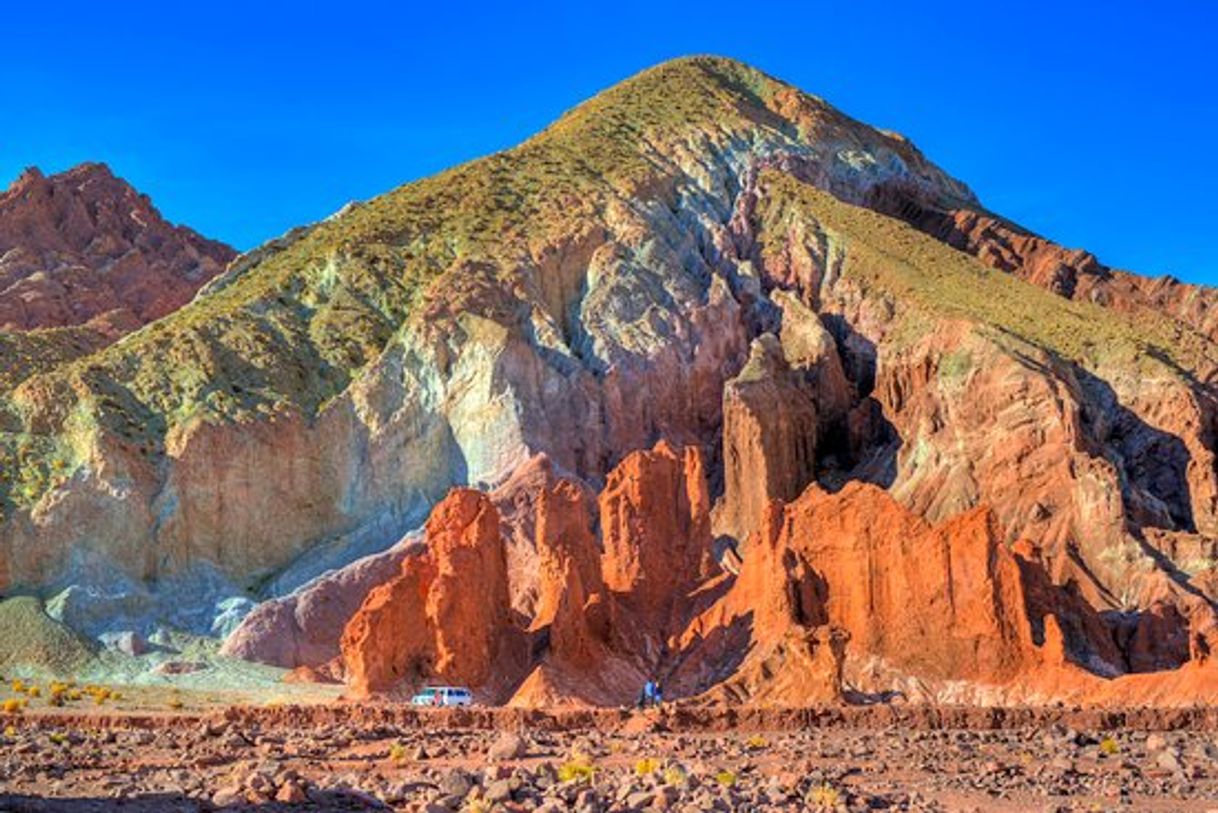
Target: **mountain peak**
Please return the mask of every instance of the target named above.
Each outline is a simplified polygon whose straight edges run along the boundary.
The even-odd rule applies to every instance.
[[[107,314],[107,331],[119,325],[125,330],[163,316],[188,301],[200,285],[219,273],[235,254],[229,247],[201,237],[193,231],[168,224],[153,207],[150,200],[100,162],[86,162],[49,177],[33,166],[23,172],[0,198],[0,330],[20,330],[81,325]]]

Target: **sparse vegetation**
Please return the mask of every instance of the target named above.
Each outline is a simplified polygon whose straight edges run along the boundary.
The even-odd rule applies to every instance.
[[[560,765],[557,771],[557,775],[560,782],[568,783],[573,782],[591,782],[595,779],[596,769],[588,757],[580,755],[574,755],[570,759]]]
[[[676,764],[670,764],[664,769],[663,778],[666,785],[681,787],[687,785],[689,781],[688,773],[680,766]]]
[[[763,736],[759,734],[755,734],[746,739],[745,745],[749,750],[761,750],[767,748],[769,744],[768,740]]]
[[[807,796],[808,805],[815,810],[835,810],[841,802],[841,794],[837,789],[826,783],[822,783],[813,786]]]
[[[972,256],[956,250],[898,220],[841,201],[811,185],[774,170],[766,170],[761,181],[766,193],[759,198],[758,215],[763,262],[782,262],[791,232],[806,233],[826,242],[829,251],[841,257],[842,273],[872,292],[880,291],[902,306],[891,339],[899,343],[914,343],[934,323],[923,315],[974,322],[1000,342],[1035,346],[1092,370],[1111,364],[1168,377],[1181,377],[1181,370],[1208,368],[1215,360],[1213,343],[1169,319],[1143,314],[1126,314],[1089,303],[1065,299],[1004,272],[988,268]],[[972,359],[948,356],[939,372],[951,379],[967,373]]]
[[[654,758],[649,757],[645,757],[636,761],[634,768],[636,775],[643,777],[650,776],[659,770],[661,765],[660,761]]]

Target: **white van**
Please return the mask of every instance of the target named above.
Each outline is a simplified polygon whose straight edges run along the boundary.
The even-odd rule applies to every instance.
[[[460,687],[427,687],[412,697],[411,703],[416,706],[431,706],[436,707],[459,706],[471,706],[473,701],[472,693],[468,688]]]

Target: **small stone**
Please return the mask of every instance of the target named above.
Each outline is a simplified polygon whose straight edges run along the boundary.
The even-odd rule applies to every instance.
[[[510,800],[512,796],[512,788],[511,781],[507,779],[503,779],[494,782],[489,785],[486,790],[485,797],[490,803],[502,803]]]
[[[498,737],[488,750],[488,758],[495,761],[519,759],[527,753],[527,746],[523,738],[518,735],[506,732]]]
[[[212,797],[212,803],[218,807],[222,807],[231,806],[243,803],[245,799],[244,793],[242,788],[235,786],[230,786],[219,790],[214,793]]]
[[[1177,771],[1182,769],[1182,764],[1177,754],[1171,750],[1164,750],[1158,754],[1156,761],[1156,765],[1164,770]]]
[[[275,800],[281,803],[288,804],[302,804],[308,801],[308,797],[305,791],[298,781],[288,781],[279,787],[275,795]]]
[[[472,777],[465,771],[458,768],[449,772],[440,780],[439,787],[443,794],[464,798],[469,792],[474,783]]]

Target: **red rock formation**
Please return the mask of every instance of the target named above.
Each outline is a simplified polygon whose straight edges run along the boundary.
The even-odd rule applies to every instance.
[[[1126,702],[1144,690],[1166,705],[1218,696],[1218,671],[1210,654],[1218,636],[1214,612],[1202,601],[1186,620],[1171,604],[1137,618],[1135,625],[1110,627],[1073,586],[1050,581],[1040,547],[1021,540],[1009,547],[992,513],[981,507],[932,526],[875,486],[854,482],[831,494],[814,485],[788,505],[769,502],[736,578],[709,573],[706,490],[699,453],[662,444],[627,457],[611,475],[599,500],[604,553],[593,531],[592,506],[583,485],[551,478],[529,500],[537,561],[537,611],[530,617],[512,613],[500,517],[488,495],[457,488],[436,507],[426,526],[427,551],[404,559],[399,574],[372,590],[343,632],[341,663],[323,667],[317,677],[343,672],[354,695],[408,690],[431,680],[471,685],[483,700],[522,706],[583,704],[614,705],[632,702],[642,681],[659,674],[672,697],[700,697],[700,702],[781,706],[839,702],[846,698],[844,671],[855,685],[881,693],[917,689],[920,697],[970,698],[990,702]],[[1123,672],[1170,667],[1179,647],[1187,646],[1189,662],[1165,682]]]
[[[978,508],[933,527],[875,487],[853,482],[834,495],[813,487],[786,509],[779,535],[814,567],[827,622],[850,631],[852,650],[879,657],[917,675],[1000,683],[1044,662],[1032,622],[1056,611],[1058,603],[1047,594],[1039,598],[1052,601],[1049,607],[1031,607],[1021,560],[1001,543],[1002,533],[988,509]],[[1077,642],[1101,648],[1099,655],[1115,661],[1115,652],[1102,641]]]
[[[629,702],[642,675],[621,653],[611,650],[611,596],[605,588],[601,572],[600,546],[591,528],[591,505],[582,487],[566,479],[543,491],[537,501],[536,534],[541,589],[533,629],[546,635],[547,647],[531,672],[513,696],[510,704],[523,707],[577,704],[611,705]]]
[[[687,447],[681,452],[662,440],[651,450],[631,453],[610,473],[599,500],[604,553],[603,580],[619,606],[646,620],[651,630],[661,632],[661,640],[679,625],[687,594],[712,571],[710,516],[710,501],[702,456],[695,447]]]
[[[324,574],[297,592],[259,604],[225,640],[221,654],[242,659],[291,669],[320,667],[340,657],[339,639],[348,623],[374,588],[392,579],[402,571],[404,559],[425,554],[427,547],[414,536],[409,536],[388,550],[363,558],[343,568]]]
[[[236,255],[231,248],[165,222],[147,199],[100,164],[83,164],[64,173],[46,178],[36,169],[27,170],[0,198],[0,330],[20,330],[90,324],[115,337],[179,308],[191,299],[202,285],[221,272]]]
[[[815,476],[817,438],[819,430],[818,409],[807,383],[789,367],[780,344],[772,334],[765,334],[753,343],[749,360],[741,373],[725,385],[723,440],[725,491],[723,508],[715,527],[741,540],[758,527],[768,502],[773,499],[793,500]]]
[[[567,658],[583,661],[588,659],[591,639],[605,640],[608,620],[599,544],[592,530],[590,504],[583,489],[572,481],[562,480],[542,492],[537,503],[536,528],[536,545],[539,555],[540,594],[533,628],[550,627],[551,649]]]
[[[546,494],[552,497],[551,503],[567,502],[572,512],[583,511],[585,525],[591,528],[591,515],[595,502],[595,492],[578,480],[571,478],[560,479],[560,471],[546,454],[538,454],[523,463],[500,485],[489,494],[502,519],[502,535],[505,541],[512,609],[531,619],[540,613],[538,603],[544,580],[543,541],[548,534],[539,533],[538,526],[550,512],[542,508],[541,501]],[[599,555],[594,536],[592,561],[598,561]]]
[[[1034,548],[1024,543],[1009,551],[990,511],[979,508],[932,527],[875,486],[852,482],[834,495],[812,486],[789,506],[773,501],[759,531],[749,542],[741,574],[723,599],[696,620],[682,638],[684,688],[715,686],[707,698],[770,704],[805,704],[840,697],[843,653],[847,639],[856,663],[881,662],[889,674],[933,681],[968,681],[978,685],[1007,686],[1040,669],[1053,666],[1064,681],[1085,681],[1089,676],[1077,664],[1119,672],[1122,660],[1099,616],[1072,591],[1051,584]],[[746,653],[732,667],[731,652]]]
[[[691,623],[680,639],[681,658],[675,674],[676,689],[683,694],[705,693],[704,699],[714,702],[802,705],[837,702],[843,698],[842,671],[849,632],[826,624],[827,616],[814,569],[782,533],[784,515],[781,501],[773,500],[766,507],[759,531],[750,541],[741,571],[725,595]]]
[[[426,525],[428,553],[404,561],[400,575],[373,590],[343,632],[341,647],[349,684],[357,695],[395,689],[403,680],[432,678],[483,689],[493,698],[513,676],[513,658],[506,641],[512,637],[506,567],[497,511],[486,494],[470,489],[455,489],[434,509]]]

